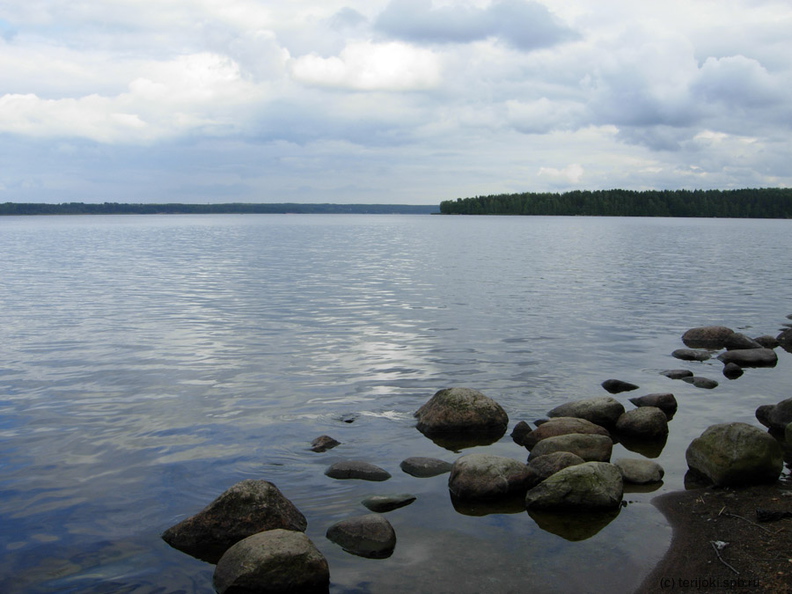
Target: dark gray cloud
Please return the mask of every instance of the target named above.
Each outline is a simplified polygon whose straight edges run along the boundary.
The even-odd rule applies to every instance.
[[[375,21],[375,27],[378,31],[399,39],[428,44],[465,43],[496,37],[516,48],[527,51],[550,46],[575,38],[576,34],[557,20],[544,5],[528,0],[498,0],[484,9],[470,6],[448,6],[433,8],[431,0],[393,0]]]

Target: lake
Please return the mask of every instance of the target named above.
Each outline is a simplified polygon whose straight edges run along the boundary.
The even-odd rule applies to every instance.
[[[719,323],[749,335],[778,334],[792,313],[792,221],[772,220],[324,215],[0,217],[0,590],[9,593],[76,592],[212,592],[212,567],[165,545],[160,532],[202,508],[234,483],[249,478],[271,480],[307,516],[309,536],[329,560],[333,593],[622,592],[636,588],[668,548],[672,531],[650,502],[658,494],[684,488],[685,449],[709,424],[731,421],[755,422],[755,407],[790,397],[791,355],[780,349],[777,368],[748,370],[738,381],[722,377],[720,362],[688,363],[670,357],[687,328]],[[628,492],[617,518],[583,529],[573,523],[540,524],[523,510],[455,509],[448,494],[447,476],[419,479],[400,471],[400,461],[413,455],[451,460],[475,450],[525,460],[528,452],[506,436],[493,445],[453,453],[417,432],[412,414],[439,389],[458,385],[478,389],[499,402],[510,416],[510,430],[518,420],[533,421],[564,401],[608,394],[599,385],[611,377],[639,384],[640,390],[615,396],[630,409],[629,396],[673,391],[680,405],[663,450],[650,453],[666,470],[664,483],[652,492]],[[350,556],[324,537],[329,524],[369,511],[359,503],[366,495],[414,493],[417,502],[386,514],[398,534],[396,550],[388,560]],[[331,463],[346,459],[368,460],[394,475],[385,483],[332,480],[323,474]],[[687,368],[721,383],[711,391],[661,376],[660,371],[673,368]],[[309,451],[311,440],[326,433],[343,444],[322,454]],[[612,458],[642,456],[617,444]]]

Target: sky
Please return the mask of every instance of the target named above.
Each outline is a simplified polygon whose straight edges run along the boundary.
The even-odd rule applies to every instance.
[[[0,0],[0,202],[276,202],[436,204],[445,199],[503,193],[610,189],[694,189],[792,186],[792,4],[787,0],[360,0]]]

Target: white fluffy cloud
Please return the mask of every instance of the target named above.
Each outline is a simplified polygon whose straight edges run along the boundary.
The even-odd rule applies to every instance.
[[[785,2],[670,0],[666,3],[584,0],[335,0],[265,3],[254,0],[30,0],[24,3],[0,0],[0,183],[0,200],[49,200],[61,190],[63,199],[102,200],[123,192],[157,201],[179,197],[198,200],[435,202],[459,196],[506,191],[612,187],[720,187],[791,185],[792,69],[792,9]]]

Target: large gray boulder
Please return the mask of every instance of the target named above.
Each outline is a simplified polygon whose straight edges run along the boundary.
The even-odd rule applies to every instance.
[[[571,452],[586,461],[598,461],[605,462],[609,461],[612,453],[613,441],[610,437],[592,434],[566,434],[547,438],[537,443],[531,451],[531,459],[556,452]]]
[[[742,367],[776,367],[778,360],[777,354],[774,350],[766,348],[751,348],[749,349],[740,349],[730,350],[720,354],[717,358],[725,364],[734,363]]]
[[[161,536],[170,546],[207,562],[216,563],[229,548],[240,540],[259,532],[277,529],[304,531],[308,525],[305,517],[279,490],[274,484],[266,481],[248,479],[235,484],[198,513],[167,529]]]
[[[559,451],[536,457],[531,457],[527,465],[530,477],[528,483],[530,489],[562,469],[571,466],[584,463],[586,461],[575,454],[568,452]]]
[[[717,350],[725,347],[725,341],[735,332],[731,329],[723,326],[704,326],[689,329],[682,335],[682,340],[685,345],[691,348],[704,348],[713,350]]]
[[[601,462],[589,462],[570,466],[559,471],[528,491],[526,495],[526,507],[530,510],[602,510],[619,508],[623,494],[623,481],[621,471],[612,464]]]
[[[777,480],[783,468],[783,453],[780,444],[766,432],[745,423],[734,422],[714,425],[705,430],[701,436],[693,440],[686,451],[686,459],[690,469],[705,477],[718,486],[746,485],[773,482]]]
[[[418,430],[428,437],[456,435],[480,435],[493,436],[496,440],[505,433],[508,423],[508,415],[499,404],[479,391],[470,388],[456,387],[441,390],[415,412]]]
[[[659,439],[667,436],[669,431],[667,416],[660,408],[651,406],[644,406],[625,412],[618,420],[616,426],[616,431],[620,435],[645,439]]]
[[[540,441],[549,437],[570,434],[593,434],[609,436],[609,432],[603,427],[585,419],[574,417],[555,417],[538,426],[538,427],[523,437],[522,443],[526,448],[531,449]]]
[[[529,477],[527,465],[519,461],[504,457],[478,453],[463,456],[456,460],[452,467],[448,482],[449,490],[453,496],[460,500],[493,500],[522,494],[527,490]]]
[[[773,405],[762,405],[758,407],[755,413],[757,419],[765,426],[771,429],[781,431],[785,429],[786,425],[792,422],[792,397]]]
[[[625,412],[624,406],[617,400],[610,396],[602,396],[574,401],[563,404],[552,409],[548,414],[549,417],[573,417],[585,419],[593,423],[608,428],[614,426],[619,417]]]
[[[329,586],[329,569],[326,559],[304,533],[280,529],[275,529],[250,536],[233,545],[219,560],[215,569],[213,580],[215,590],[220,594],[235,592],[253,592],[265,594],[284,594],[298,592],[309,594],[327,593]]]
[[[384,517],[378,514],[369,514],[340,521],[329,527],[326,533],[327,538],[340,546],[349,553],[368,558],[387,558],[393,553],[396,543],[396,534],[390,522]]]

